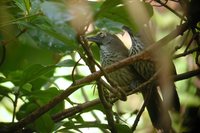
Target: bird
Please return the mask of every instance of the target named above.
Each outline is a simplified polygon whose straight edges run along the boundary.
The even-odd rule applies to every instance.
[[[129,50],[123,45],[122,45],[123,43],[117,36],[104,31],[102,31],[96,36],[86,38],[90,41],[94,42],[99,46],[100,50],[100,59],[101,65],[103,68],[121,60],[127,58],[129,54]],[[130,66],[126,66],[116,71],[112,72],[108,74],[108,77],[117,83],[118,86],[122,87],[123,86],[127,90],[130,83],[134,78],[135,77],[133,73],[129,73],[131,72],[131,68]],[[120,50],[120,53],[116,52]],[[123,76],[124,73],[127,76]]]
[[[179,112],[180,110],[180,103],[177,91],[176,92],[176,87],[174,83],[171,83],[170,87],[167,93],[169,94],[165,94],[164,90],[162,88],[161,91],[163,99],[164,102],[167,109],[177,111],[175,112]],[[156,72],[156,67],[154,62],[147,60],[141,60],[132,64],[132,65],[136,70],[143,78],[143,79],[147,80],[151,78]],[[132,30],[128,27],[127,26],[123,26],[123,29],[128,32],[129,35],[131,39],[132,44],[130,49],[129,50],[129,56],[132,56],[137,54],[145,50],[145,45],[142,41],[138,35],[137,36],[133,34]],[[172,71],[171,75],[175,75],[177,74],[176,71],[175,66],[171,60],[169,63]]]
[[[98,46],[100,50],[100,61],[103,68],[128,57],[134,54],[141,52],[144,48],[139,38],[133,38],[132,37],[132,41],[136,41],[134,40],[133,39],[137,39],[137,44],[136,42],[137,47],[134,48],[133,46],[129,49],[125,46],[123,42],[114,34],[104,31],[100,31],[97,35],[90,37],[86,38],[90,41],[95,42]],[[168,112],[163,105],[163,102],[160,96],[156,87],[157,84],[156,81],[149,85],[141,92],[144,98],[145,99],[148,95],[148,101],[146,105],[146,108],[149,114],[152,123],[155,128],[162,131],[164,133],[170,132],[171,128],[171,119]],[[130,90],[136,87],[144,82],[152,76],[152,72],[153,74],[155,69],[153,69],[151,73],[146,76],[148,77],[144,77],[146,72],[148,72],[148,68],[143,68],[143,62],[141,66],[141,62],[139,60],[136,64],[132,64],[124,67],[116,71],[107,74],[109,78],[117,83],[118,86],[122,88],[126,91]],[[154,68],[153,64],[151,63],[145,63],[151,67]],[[143,69],[145,70],[144,74],[142,73]],[[135,68],[138,67],[140,68]]]

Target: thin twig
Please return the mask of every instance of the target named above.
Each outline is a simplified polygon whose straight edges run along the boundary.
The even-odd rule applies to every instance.
[[[174,10],[170,7],[167,5],[165,4],[167,3],[163,3],[163,2],[159,0],[155,0],[156,2],[160,4],[160,5],[165,7],[166,8],[177,16],[182,20],[186,21],[186,19],[181,15]]]
[[[84,88],[81,88],[81,92],[86,103],[87,102],[89,101],[89,100],[85,91]],[[100,120],[97,115],[96,115],[94,111],[91,111],[92,116],[96,119],[97,122],[100,122]],[[105,131],[104,130],[104,132],[105,132]]]
[[[100,81],[98,79],[97,83],[98,87],[98,91],[99,97],[105,109],[109,109],[111,106],[112,108],[112,106],[108,100],[105,96],[105,94]]]
[[[72,81],[75,85],[75,77],[74,76],[76,68],[78,65],[78,64],[82,58],[80,58],[75,64],[72,70],[72,75],[71,73],[72,77]]]
[[[135,88],[131,88],[131,91],[127,94],[131,94],[136,93],[140,91],[145,89],[145,85],[146,86],[154,81],[156,80],[154,79],[156,79],[158,74],[159,74],[160,71],[159,70],[155,73],[154,74],[148,81],[147,81],[141,84],[137,87]]]
[[[162,6],[167,4],[168,2],[168,0],[167,0],[162,4],[158,3],[161,5],[151,5],[157,7],[162,7]],[[156,0],[155,0],[156,2],[158,1]]]
[[[150,96],[151,92],[152,94],[152,89],[150,89],[148,94],[147,95],[144,100],[144,102],[140,110],[137,115],[133,124],[131,128],[132,131],[136,131],[135,130],[137,126],[141,116],[144,111],[145,108],[148,103]]]
[[[13,111],[12,118],[12,123],[14,123],[14,121],[16,113],[17,104],[19,96],[19,90],[17,90],[17,92],[15,94],[15,99],[13,103],[13,109],[14,107]]]
[[[188,52],[187,51],[191,45],[193,41],[196,37],[198,35],[193,35],[186,47],[184,51],[184,52]]]
[[[180,54],[175,55],[174,54],[173,59],[175,59],[186,56],[187,55],[188,55],[200,50],[200,48],[198,47],[187,51]]]
[[[181,44],[180,44],[176,46],[174,51],[171,53],[173,53],[180,49],[181,47],[182,49],[182,47],[185,43],[189,35],[190,31],[189,29],[182,41]]]
[[[174,77],[174,81],[178,81],[188,79],[195,76],[200,75],[200,69],[196,69],[198,70],[195,70],[184,73],[177,75]]]
[[[100,82],[98,81],[97,80],[98,87],[99,97],[102,104],[105,110],[105,114],[107,119],[109,128],[111,132],[112,133],[117,133],[117,129],[116,129],[114,120],[112,110],[112,105],[109,100],[108,102],[105,96],[104,91]]]

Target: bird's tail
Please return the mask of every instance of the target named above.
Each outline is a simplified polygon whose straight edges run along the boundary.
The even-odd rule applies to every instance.
[[[164,104],[169,111],[171,109],[177,112],[181,111],[180,110],[180,103],[177,91],[176,92],[176,87],[174,83],[172,84],[174,85],[170,85],[172,86],[166,89],[161,89],[161,91],[163,99]]]
[[[157,88],[149,88],[142,92],[142,94],[145,100],[147,100],[146,107],[148,112],[153,125],[156,129],[160,130],[164,133],[166,133],[170,132],[171,128],[171,120],[169,114],[167,110],[164,106],[162,101],[158,93]]]
[[[178,112],[180,111],[180,103],[177,91],[176,92],[176,88],[175,84],[173,84],[172,93],[172,104],[175,110]]]

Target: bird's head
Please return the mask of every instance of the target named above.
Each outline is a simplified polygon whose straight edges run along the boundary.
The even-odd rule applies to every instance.
[[[128,49],[126,47],[122,41],[114,34],[109,33],[109,32],[102,31],[100,32],[95,36],[89,37],[87,38],[88,40],[96,43],[100,48],[100,50],[106,51],[110,52],[108,51],[112,51],[113,54],[114,50],[116,52],[122,51],[127,52]]]
[[[102,45],[107,45],[111,43],[113,42],[111,41],[113,41],[115,37],[113,36],[116,36],[111,34],[108,32],[102,31],[100,32],[95,36],[90,37],[86,38],[90,41],[94,42],[100,47]]]

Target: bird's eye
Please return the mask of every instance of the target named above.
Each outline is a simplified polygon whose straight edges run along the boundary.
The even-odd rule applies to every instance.
[[[100,31],[99,36],[102,38],[106,36],[106,34],[102,32],[101,32]]]

